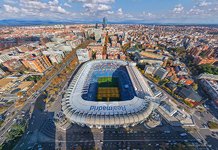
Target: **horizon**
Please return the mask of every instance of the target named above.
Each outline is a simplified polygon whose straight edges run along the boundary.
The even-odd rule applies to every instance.
[[[43,25],[47,26],[52,25],[66,25],[83,24],[93,24],[93,25],[97,23],[100,25],[101,25],[102,21],[99,20],[95,21],[73,21],[75,20],[67,21],[63,21],[45,20],[31,20],[13,19],[3,19],[5,20],[0,20],[0,27],[3,26],[32,26]],[[184,23],[180,22],[176,23],[170,23],[152,22],[143,22],[137,21],[139,22],[129,20],[131,21],[126,20],[128,21],[109,21],[106,23],[113,25],[119,24],[128,25],[149,25],[166,26],[218,26],[218,23],[191,23],[193,22],[188,23]]]

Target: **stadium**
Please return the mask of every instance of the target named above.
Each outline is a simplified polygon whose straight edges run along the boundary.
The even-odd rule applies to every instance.
[[[74,77],[68,88],[64,97],[62,100],[62,110],[65,115],[71,122],[84,126],[101,128],[104,127],[124,127],[133,126],[137,124],[141,123],[150,115],[153,110],[154,106],[153,99],[153,94],[149,86],[144,78],[133,63],[128,62],[119,60],[92,60],[94,61],[89,61],[82,65]]]

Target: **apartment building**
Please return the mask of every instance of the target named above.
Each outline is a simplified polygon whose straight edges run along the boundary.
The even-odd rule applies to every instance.
[[[43,72],[51,66],[52,66],[52,65],[48,58],[44,55],[42,56],[32,57],[32,58],[24,60],[22,62],[26,68],[28,68],[36,71],[37,72],[43,73],[41,72]]]

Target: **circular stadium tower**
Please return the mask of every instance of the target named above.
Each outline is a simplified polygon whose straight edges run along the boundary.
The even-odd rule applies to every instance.
[[[97,128],[108,127],[124,127],[133,126],[144,121],[151,113],[153,109],[153,104],[152,100],[153,94],[145,79],[134,65],[130,63],[124,61],[116,60],[94,60],[85,63],[82,66],[74,77],[62,101],[62,109],[67,118],[73,123],[76,123],[82,126],[97,127]]]

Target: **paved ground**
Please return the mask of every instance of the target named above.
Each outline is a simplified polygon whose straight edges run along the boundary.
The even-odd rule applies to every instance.
[[[61,149],[66,150],[78,147],[81,147],[85,149],[90,149],[94,147],[101,149],[106,149],[133,148],[141,149],[145,148],[152,149],[157,149],[164,145],[168,146],[172,146],[180,142],[188,142],[197,144],[198,142],[191,134],[187,134],[187,136],[180,136],[180,134],[186,132],[183,128],[177,127],[173,127],[169,125],[163,120],[163,126],[158,127],[151,130],[146,129],[142,124],[129,129],[120,128],[118,129],[106,129],[102,130],[96,129],[91,129],[86,127],[82,127],[74,125],[66,131],[61,130],[55,127],[54,123],[52,119],[53,112],[44,112],[37,110],[34,111],[34,116],[30,122],[30,125],[28,131],[30,132],[25,134],[20,145],[17,146],[16,149],[28,149],[26,148],[31,147],[36,143],[42,145],[44,149]],[[52,106],[55,107],[60,102],[58,101]]]
[[[50,108],[46,109],[40,110],[36,107],[33,112],[31,119],[30,119],[28,128],[25,134],[15,149],[20,150],[31,148],[37,149],[37,145],[42,145],[43,149],[57,149],[66,150],[80,147],[84,149],[91,149],[93,148],[114,150],[117,149],[157,149],[165,147],[171,147],[176,149],[174,146],[179,143],[191,144],[195,145],[194,149],[206,149],[206,147],[199,143],[202,143],[213,146],[210,148],[216,150],[218,146],[217,137],[218,137],[217,133],[210,131],[207,127],[205,128],[204,124],[209,120],[213,119],[213,115],[207,112],[201,113],[196,111],[193,115],[193,117],[197,125],[193,131],[189,132],[183,128],[179,127],[173,127],[163,120],[162,122],[162,126],[160,126],[150,130],[145,128],[143,124],[127,129],[122,128],[116,129],[106,129],[102,130],[96,129],[91,129],[86,127],[82,127],[74,125],[66,131],[61,130],[55,126],[53,120],[54,112],[61,109],[60,105],[61,101],[61,94],[56,98],[57,99]],[[43,106],[43,97],[38,97],[38,103]],[[187,136],[181,136],[180,133],[187,133]],[[62,93],[65,88],[63,88],[61,92]]]

